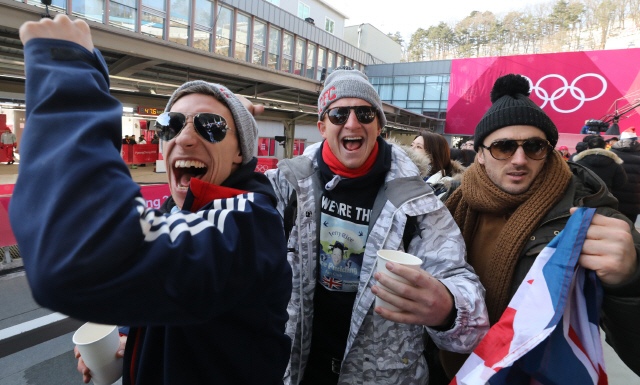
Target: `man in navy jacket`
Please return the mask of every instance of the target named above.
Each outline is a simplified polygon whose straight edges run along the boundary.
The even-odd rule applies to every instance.
[[[109,94],[109,74],[103,57],[94,49],[87,23],[58,15],[55,20],[24,23],[19,32],[25,48],[27,118],[22,145],[22,164],[10,208],[10,220],[18,242],[33,295],[39,304],[82,320],[131,326],[124,354],[123,384],[281,384],[290,352],[290,339],[285,335],[286,309],[291,293],[291,270],[287,261],[284,234],[271,185],[263,175],[255,172],[257,124],[240,100],[223,86],[199,81],[186,83],[175,92],[155,127],[162,138],[172,196],[159,211],[148,208],[120,155],[122,105]]]

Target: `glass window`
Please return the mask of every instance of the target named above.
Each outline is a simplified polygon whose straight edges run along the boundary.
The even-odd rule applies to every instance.
[[[61,11],[65,11],[66,9],[66,4],[67,4],[66,0],[52,0],[52,4],[48,6],[50,10],[54,10],[59,12],[62,13],[66,13],[64,12],[60,12]],[[45,5],[39,0],[27,0],[28,5],[34,5],[41,8],[45,8]]]
[[[335,67],[334,65],[335,59],[335,53],[333,52],[329,52],[328,56],[327,69],[327,74],[331,73]]]
[[[315,75],[315,67],[316,49],[316,45],[312,43],[308,43],[307,50],[306,74],[306,78],[314,79]]]
[[[392,99],[393,86],[389,85],[380,85],[379,92],[379,93],[381,100],[387,101],[391,101]]]
[[[442,110],[446,110],[447,108],[447,106],[448,102],[446,101],[441,101],[440,104],[440,109]]]
[[[237,14],[236,33],[235,58],[245,61],[249,61],[249,53],[250,33],[250,25],[251,21],[249,16],[239,13]]]
[[[317,64],[318,66],[317,71],[316,80],[321,81],[322,76],[322,72],[324,69],[325,62],[326,56],[326,49],[324,48],[319,48],[318,51],[318,57]]]
[[[409,87],[409,93],[408,100],[423,100],[424,90],[424,85],[422,84],[410,84]]]
[[[380,84],[393,84],[393,78],[391,77],[382,77],[378,79],[380,80]]]
[[[77,1],[72,2],[72,11],[74,16],[84,17],[88,19],[100,22],[104,22],[104,0],[87,0],[81,1],[75,0]]]
[[[233,10],[223,7],[219,7],[219,13],[217,18],[216,31],[216,48],[215,52],[226,56],[230,56],[231,52],[230,47],[231,40],[233,32]]]
[[[437,101],[425,101],[423,104],[423,108],[426,110],[433,110],[437,111],[439,108],[439,102]]]
[[[336,68],[340,67],[344,65],[344,57],[342,56],[338,56],[337,59]]]
[[[376,85],[374,84],[379,84],[379,78],[377,77],[369,77],[369,80],[371,84]]]
[[[109,24],[112,26],[118,27],[132,31],[136,31],[137,3],[135,0],[116,0],[118,1],[111,0],[109,3]]]
[[[440,77],[437,75],[430,75],[425,77],[427,83],[434,82],[440,82]]]
[[[334,30],[335,22],[331,19],[327,17],[325,19],[325,31],[326,31],[332,34],[334,33]]]
[[[393,78],[394,83],[397,84],[405,83],[409,83],[409,76],[397,76]]]
[[[213,12],[213,2],[206,0],[196,0],[195,4],[196,8],[195,13],[195,26],[193,47],[210,52],[212,40]]]
[[[421,101],[416,102],[414,101],[408,101],[407,104],[407,108],[415,108],[419,109],[420,114],[421,113],[422,107],[423,102]]]
[[[298,17],[304,19],[308,18],[310,14],[310,10],[309,6],[301,2],[298,2]]]
[[[164,11],[166,11],[166,4],[165,0],[142,0],[142,4],[149,7],[159,10]]]
[[[157,16],[146,12],[142,12],[141,19],[141,32],[147,35],[156,37],[160,39],[164,39],[164,17]]]
[[[427,83],[425,93],[424,100],[440,100],[441,90],[441,84],[439,83]]]
[[[265,65],[266,36],[266,24],[257,20],[256,20],[254,24],[253,39],[253,59],[252,61],[254,64]]]
[[[191,0],[171,0],[170,15],[171,13],[170,24],[169,40],[184,45],[189,45],[189,26],[191,10]]]
[[[395,100],[391,103],[394,105],[401,108],[406,108],[406,101],[397,101]]]
[[[279,54],[280,48],[280,40],[281,32],[278,28],[271,27],[269,35],[269,54],[268,67],[274,69],[278,69]]]
[[[449,88],[450,83],[443,83],[442,85],[441,96],[441,100],[448,100]]]
[[[293,43],[294,39],[292,34],[284,33],[283,38],[283,55],[281,68],[283,71],[291,73],[292,72],[293,56],[292,58],[293,52]]]
[[[425,83],[425,76],[410,76],[410,83]]]
[[[195,18],[195,22],[203,26],[212,28],[213,24],[213,2],[208,0],[196,0],[195,7],[196,5]]]
[[[306,46],[305,41],[301,39],[297,39],[296,41],[295,68],[294,73],[300,75],[304,75],[302,72],[303,64],[304,66],[305,50]]]
[[[271,3],[277,6],[279,6],[279,0],[264,0]]]
[[[407,100],[408,85],[404,84],[400,85],[394,85],[393,98],[394,102],[396,100]]]

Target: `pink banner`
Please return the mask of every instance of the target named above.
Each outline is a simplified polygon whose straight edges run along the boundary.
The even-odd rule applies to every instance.
[[[624,49],[622,50],[592,51],[462,59],[453,59],[445,130],[446,134],[473,135],[476,125],[491,105],[490,92],[495,81],[499,77],[509,73],[520,74],[528,78],[532,89],[530,98],[543,109],[555,123],[560,133],[578,134],[587,119],[600,119],[605,115],[614,111],[613,103],[616,99],[626,98],[618,103],[619,108],[632,102],[639,96],[629,95],[640,90],[640,49]],[[631,126],[640,126],[640,107],[620,120],[620,132]]]
[[[154,163],[158,158],[158,144],[144,144],[140,145],[132,145],[133,152],[133,156],[132,160],[134,164],[143,163]]]

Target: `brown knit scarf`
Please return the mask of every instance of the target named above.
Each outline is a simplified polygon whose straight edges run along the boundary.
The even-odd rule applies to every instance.
[[[522,194],[514,195],[502,191],[489,179],[484,166],[479,164],[477,160],[466,170],[461,187],[455,191],[447,201],[446,205],[462,232],[468,251],[471,245],[479,212],[498,214],[513,212],[500,233],[489,263],[489,276],[482,282],[486,290],[486,302],[489,315],[490,324],[494,325],[499,319],[507,306],[516,262],[525,244],[542,219],[562,197],[570,181],[572,173],[559,152],[553,151],[547,159],[541,171],[528,191]]]

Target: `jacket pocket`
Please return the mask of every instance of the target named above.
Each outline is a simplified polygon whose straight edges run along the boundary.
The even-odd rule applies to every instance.
[[[373,315],[373,326],[375,359],[379,370],[387,370],[408,368],[414,364],[423,354],[424,346],[424,328],[419,325],[402,324],[387,320],[375,313]]]

